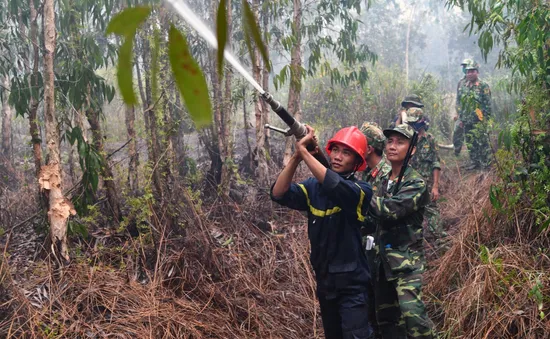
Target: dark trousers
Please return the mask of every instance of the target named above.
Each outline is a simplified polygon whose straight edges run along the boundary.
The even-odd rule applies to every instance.
[[[328,299],[322,295],[318,295],[320,305],[322,321],[326,339],[370,339],[372,335],[372,329],[369,322],[369,311],[368,307],[369,301],[368,294],[365,292],[353,295],[340,295],[335,298]]]

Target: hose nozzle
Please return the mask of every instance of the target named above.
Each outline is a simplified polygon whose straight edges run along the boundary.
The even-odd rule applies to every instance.
[[[265,92],[261,94],[261,95],[265,102],[268,103],[275,112],[279,112],[282,107],[280,103],[274,99],[272,95],[270,93],[266,92]]]

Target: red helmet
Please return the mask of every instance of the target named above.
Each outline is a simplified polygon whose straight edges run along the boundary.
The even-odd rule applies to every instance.
[[[366,151],[368,144],[367,140],[364,134],[355,126],[343,128],[336,133],[328,142],[325,149],[328,155],[330,156],[332,147],[334,143],[339,143],[353,150],[361,158],[361,162],[357,170],[361,171],[365,170],[367,165],[364,156],[365,158]]]

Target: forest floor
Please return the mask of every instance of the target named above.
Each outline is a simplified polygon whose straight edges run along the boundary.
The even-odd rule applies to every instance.
[[[182,207],[184,237],[164,237],[156,241],[161,246],[155,247],[146,234],[134,239],[114,229],[105,229],[92,218],[83,220],[89,228],[89,237],[71,236],[71,264],[60,267],[52,256],[44,258],[45,219],[38,206],[29,203],[37,192],[29,184],[14,192],[4,191],[0,216],[5,234],[0,239],[0,336],[28,338],[96,338],[101,337],[142,338],[322,338],[322,328],[315,296],[315,284],[308,257],[307,221],[303,215],[279,207],[271,202],[266,191],[252,187],[240,203],[219,198],[203,199],[188,197],[195,204]],[[458,159],[445,154],[440,205],[442,219],[449,234],[445,250],[425,241],[428,267],[425,277],[425,298],[431,316],[445,338],[543,338],[550,330],[549,322],[539,312],[547,311],[548,277],[542,274],[550,267],[548,256],[542,252],[537,262],[531,256],[536,249],[518,248],[517,234],[502,227],[488,200],[489,187],[496,179],[491,171],[463,171],[461,167],[468,155],[464,154]],[[485,243],[500,243],[491,249],[481,247]],[[542,299],[536,298],[537,287]]]

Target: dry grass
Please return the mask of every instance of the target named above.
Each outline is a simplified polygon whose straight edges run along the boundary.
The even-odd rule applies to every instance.
[[[5,250],[0,263],[0,337],[33,338],[320,338],[322,334],[314,290],[315,285],[309,262],[305,217],[273,205],[265,193],[249,195],[241,205],[218,198],[198,204],[182,189],[177,193],[188,202],[176,210],[185,234],[183,238],[159,230],[155,246],[143,238],[134,239],[98,232],[91,243],[80,247],[81,253],[73,253],[73,263],[61,269],[47,260],[37,260],[24,271],[15,251],[9,255]],[[445,338],[545,338],[550,331],[550,322],[540,312],[548,313],[550,284],[547,234],[539,234],[527,206],[517,205],[513,214],[497,213],[491,206],[487,193],[493,180],[489,174],[470,174],[463,178],[457,169],[448,171],[444,194],[448,197],[441,205],[443,219],[452,224],[449,251],[429,262],[431,269],[427,272],[425,293],[431,316]],[[154,218],[162,220],[161,213],[157,211]],[[14,233],[11,240],[21,242]],[[10,246],[12,252],[20,247]]]
[[[16,267],[9,267],[7,252],[1,261],[0,288],[2,295],[0,310],[0,337],[27,338],[92,338],[101,337],[124,338],[307,338],[319,337],[317,309],[314,291],[314,281],[309,265],[306,220],[301,214],[274,209],[266,195],[261,195],[246,208],[231,202],[214,201],[207,209],[181,207],[180,213],[186,235],[185,240],[161,236],[158,247],[144,244],[143,239],[102,238],[89,245],[89,249],[78,255],[74,252],[72,264],[58,269],[53,261],[38,261],[24,274],[18,274]],[[273,232],[262,231],[255,225],[273,225]]]
[[[428,295],[432,318],[438,322],[445,338],[546,338],[550,332],[550,320],[544,315],[549,313],[550,277],[547,273],[550,268],[550,260],[547,254],[549,241],[547,234],[539,234],[528,206],[516,205],[511,215],[495,211],[488,198],[489,189],[494,179],[488,173],[471,175],[452,183],[448,190],[455,193],[454,199],[442,203],[442,212],[443,218],[454,222],[449,250],[444,255],[430,263],[431,268],[426,277],[427,285],[424,292]],[[452,174],[460,178],[460,173],[456,170]]]

